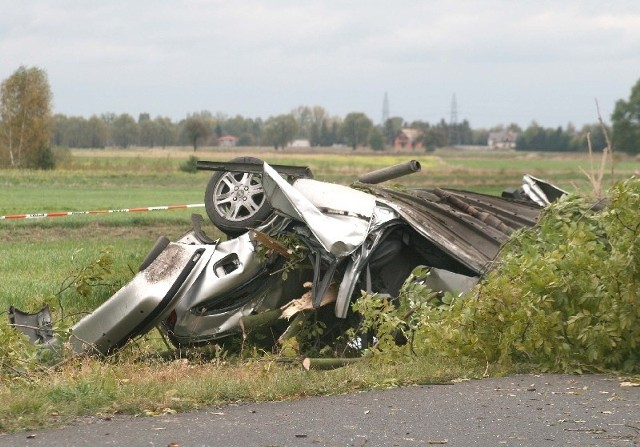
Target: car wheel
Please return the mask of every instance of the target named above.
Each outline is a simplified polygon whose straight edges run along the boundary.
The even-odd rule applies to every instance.
[[[272,209],[266,198],[262,185],[262,174],[241,172],[216,172],[211,178],[206,188],[204,201],[207,214],[213,224],[229,236],[236,236],[243,233],[248,229],[260,225],[272,213]],[[230,162],[262,165],[263,161],[253,157],[240,157],[232,160]]]

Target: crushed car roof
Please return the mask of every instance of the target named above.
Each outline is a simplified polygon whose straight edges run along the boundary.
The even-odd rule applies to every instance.
[[[380,201],[395,209],[416,231],[466,267],[474,274],[483,274],[498,253],[501,247],[515,230],[525,227],[532,227],[538,220],[542,207],[534,203],[451,189],[400,189],[386,188],[375,185],[354,184],[354,186],[374,194]]]

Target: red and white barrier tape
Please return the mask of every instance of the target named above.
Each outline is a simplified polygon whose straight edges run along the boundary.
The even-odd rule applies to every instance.
[[[117,213],[125,213],[150,211],[169,210],[193,208],[200,208],[206,206],[203,204],[188,204],[186,205],[178,205],[160,206],[106,210],[73,211],[65,212],[32,213],[30,214],[17,214],[0,216],[0,220],[13,219],[29,219],[53,217],[62,217],[80,215],[102,214]]]

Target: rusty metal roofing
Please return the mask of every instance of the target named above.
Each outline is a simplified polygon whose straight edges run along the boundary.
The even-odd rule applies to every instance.
[[[374,185],[360,185],[354,185],[375,195],[378,200],[391,206],[419,233],[443,251],[477,274],[483,274],[497,255],[501,247],[515,230],[535,225],[543,208],[533,203],[476,193],[449,189],[399,189],[385,188]]]

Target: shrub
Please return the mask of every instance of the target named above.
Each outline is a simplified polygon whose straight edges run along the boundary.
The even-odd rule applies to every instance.
[[[26,377],[38,366],[37,355],[37,350],[35,346],[29,343],[28,337],[9,325],[5,318],[5,320],[0,321],[0,384],[13,378],[20,377]]]
[[[640,372],[640,221],[637,216],[640,205],[640,179],[633,178],[615,185],[609,192],[608,204],[600,209],[584,198],[569,196],[549,206],[535,228],[518,232],[503,250],[495,267],[481,284],[468,296],[436,298],[428,291],[422,291],[415,300],[415,277],[405,285],[395,317],[396,327],[403,328],[410,342],[407,346],[388,349],[420,354],[435,350],[451,356],[465,356],[488,362],[501,364],[528,363],[549,371],[576,372],[611,369],[633,372]],[[413,289],[413,303],[402,296]],[[378,340],[389,340],[385,335],[378,333]],[[376,312],[364,312],[366,319]],[[411,322],[404,316],[410,314]]]
[[[56,160],[53,152],[50,146],[43,146],[38,149],[37,167],[38,169],[47,170],[51,170],[55,168],[56,164]]]
[[[183,172],[192,173],[196,173],[197,171],[197,166],[198,158],[195,156],[190,156],[185,162],[181,164],[179,168]]]

